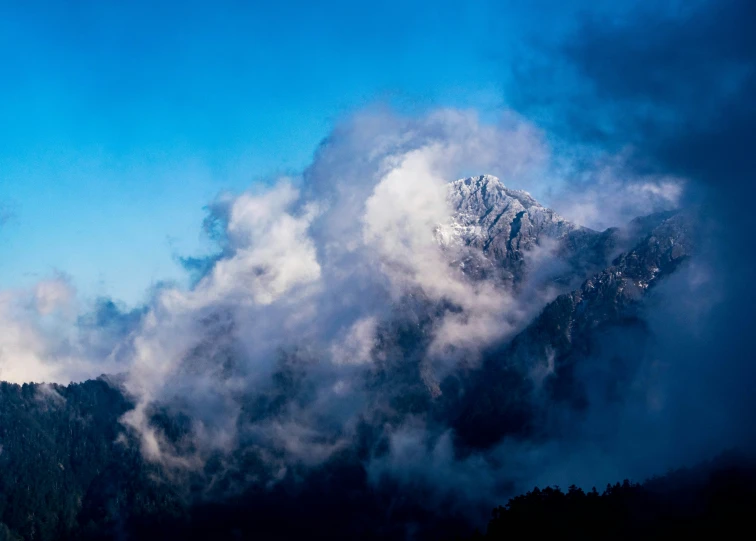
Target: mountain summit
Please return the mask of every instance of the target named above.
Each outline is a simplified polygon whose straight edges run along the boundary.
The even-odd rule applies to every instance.
[[[480,249],[492,258],[504,259],[514,252],[530,249],[543,238],[560,239],[579,227],[563,218],[554,211],[539,204],[527,191],[507,189],[498,178],[490,175],[483,175],[450,182],[448,199],[455,213],[454,217],[466,243]]]
[[[460,254],[455,260],[469,277],[480,279],[497,279],[516,291],[528,275],[535,260],[545,257],[553,258],[558,264],[553,270],[559,274],[551,277],[556,282],[575,286],[589,275],[603,268],[621,248],[623,237],[616,227],[600,232],[576,224],[562,217],[555,211],[540,204],[526,191],[507,188],[496,176],[481,175],[449,182],[447,199],[453,212],[450,226],[436,230],[438,241],[445,248],[456,248]]]

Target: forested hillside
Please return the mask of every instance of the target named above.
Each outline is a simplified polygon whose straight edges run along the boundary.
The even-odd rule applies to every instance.
[[[386,482],[372,484],[357,450],[343,451],[318,469],[293,469],[272,483],[255,452],[240,453],[232,461],[211,460],[200,473],[173,475],[146,461],[117,421],[130,405],[105,378],[67,386],[0,384],[0,540],[109,539],[238,539],[312,539],[312,531],[327,539],[467,539],[476,525],[458,510],[453,497],[429,510],[427,492]],[[713,538],[724,528],[742,527],[752,532],[751,514],[756,507],[756,467],[732,455],[688,470],[681,470],[637,484],[627,481],[606,487],[605,491],[584,491],[576,487],[537,489],[511,499],[506,506],[495,509],[484,539],[522,539],[543,535],[572,535],[587,539],[656,538],[705,532]],[[179,422],[156,414],[155,419],[178,439],[183,431]]]

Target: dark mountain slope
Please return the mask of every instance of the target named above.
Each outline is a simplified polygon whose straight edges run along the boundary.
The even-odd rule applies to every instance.
[[[486,358],[481,369],[472,374],[471,381],[464,386],[463,399],[444,405],[443,415],[451,416],[460,444],[483,449],[499,441],[504,435],[533,436],[537,426],[544,427],[543,420],[538,417],[545,401],[558,401],[575,408],[583,407],[587,398],[582,384],[575,371],[597,357],[615,365],[605,369],[614,379],[606,384],[617,383],[616,378],[631,376],[642,356],[642,345],[646,337],[645,325],[639,314],[646,292],[672,273],[693,252],[694,228],[688,217],[680,214],[665,218],[631,250],[617,257],[609,267],[585,281],[579,289],[559,296],[545,307],[538,317],[504,349],[490,353]],[[455,378],[446,383],[445,395],[456,396],[460,394],[459,381]],[[635,343],[633,348],[602,348],[604,344],[618,344],[623,338]]]

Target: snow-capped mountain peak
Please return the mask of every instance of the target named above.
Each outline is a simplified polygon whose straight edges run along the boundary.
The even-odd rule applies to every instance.
[[[449,182],[447,198],[453,213],[449,226],[439,227],[436,233],[439,243],[445,247],[465,248],[467,253],[461,258],[462,265],[468,273],[475,269],[474,274],[489,275],[492,271],[508,281],[519,281],[525,271],[525,253],[549,240],[559,242],[571,232],[582,228],[561,217],[556,212],[541,205],[526,191],[507,188],[496,176],[482,175]]]

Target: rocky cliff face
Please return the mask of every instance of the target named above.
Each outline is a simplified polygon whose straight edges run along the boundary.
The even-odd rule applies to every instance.
[[[467,245],[476,247],[493,260],[505,261],[514,254],[531,249],[544,239],[560,240],[579,227],[563,218],[553,211],[542,206],[525,191],[508,189],[495,177],[488,175],[457,180],[450,183],[448,199],[455,213],[455,220],[460,239]]]
[[[490,174],[458,180],[449,184],[448,201],[454,213],[450,228],[439,228],[435,233],[443,247],[464,246],[456,261],[466,274],[476,279],[495,279],[516,290],[528,277],[529,272],[539,259],[552,256],[562,267],[555,267],[551,278],[568,284],[577,277],[581,279],[607,265],[610,257],[618,251],[625,239],[618,229],[609,229],[601,233],[570,222],[552,210],[541,205],[528,192],[506,188],[500,180]]]

